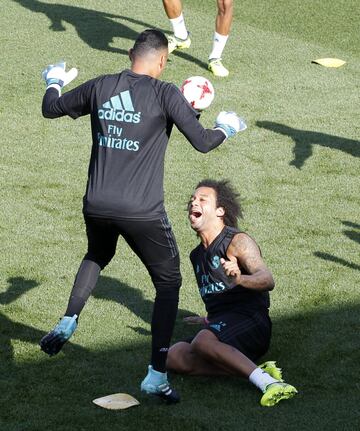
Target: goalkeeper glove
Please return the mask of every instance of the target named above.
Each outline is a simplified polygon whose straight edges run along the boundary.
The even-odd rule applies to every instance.
[[[234,136],[237,133],[246,129],[247,126],[244,120],[238,116],[235,112],[227,111],[221,111],[218,115],[215,122],[215,129],[221,130],[225,135],[227,139]]]
[[[68,72],[65,71],[66,67],[66,62],[60,62],[53,65],[49,65],[42,73],[42,77],[46,83],[46,89],[51,88],[56,88],[61,93],[61,88],[65,86],[75,79],[78,74],[78,70],[75,68],[70,69]]]

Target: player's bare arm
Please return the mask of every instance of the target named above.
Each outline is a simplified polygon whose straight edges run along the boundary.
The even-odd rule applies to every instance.
[[[263,291],[272,290],[275,285],[273,277],[270,271],[265,264],[261,256],[259,248],[254,240],[245,233],[236,234],[229,246],[227,253],[229,260],[222,263],[224,269],[227,275],[234,277],[237,283],[246,288]],[[241,273],[240,268],[244,268],[249,275]]]

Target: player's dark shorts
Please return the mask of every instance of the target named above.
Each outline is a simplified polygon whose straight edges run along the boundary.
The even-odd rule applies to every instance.
[[[103,269],[111,260],[115,253],[119,236],[123,237],[131,248],[141,260],[146,267],[155,285],[158,286],[170,284],[180,287],[181,283],[179,254],[175,238],[170,224],[166,215],[160,219],[149,221],[142,221],[122,220],[93,217],[84,215],[88,240],[88,250],[84,259],[94,261]]]
[[[236,348],[251,360],[255,361],[265,354],[269,348],[271,336],[271,331],[272,323],[266,310],[253,313],[241,312],[229,312],[210,320],[204,328],[211,331],[220,341]]]
[[[240,311],[236,312],[227,313],[210,320],[209,324],[205,328],[212,332],[220,341],[234,347],[254,362],[265,354],[269,348],[271,335],[271,321],[267,312],[260,312],[250,313]]]

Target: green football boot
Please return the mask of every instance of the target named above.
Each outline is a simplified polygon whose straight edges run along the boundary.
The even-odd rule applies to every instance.
[[[168,50],[169,54],[178,49],[180,50],[187,49],[189,48],[191,44],[191,40],[189,35],[188,33],[188,37],[186,39],[182,39],[178,38],[174,35],[172,35],[168,36]]]
[[[267,361],[263,363],[257,366],[268,374],[275,379],[281,381],[279,382],[283,382],[282,375],[282,369],[276,366],[276,361]]]
[[[291,398],[295,396],[298,392],[295,387],[284,382],[275,382],[267,386],[265,391],[260,401],[260,405],[270,407],[276,405],[279,401]]]
[[[216,59],[210,59],[208,65],[208,69],[217,77],[226,77],[229,75],[229,71],[222,63],[222,59],[220,58]]]

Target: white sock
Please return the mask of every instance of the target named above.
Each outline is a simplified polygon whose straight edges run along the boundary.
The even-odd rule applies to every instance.
[[[257,368],[250,374],[249,378],[250,382],[254,384],[256,386],[263,392],[265,392],[267,386],[272,383],[279,382],[261,369]]]
[[[209,60],[214,59],[221,58],[222,54],[229,36],[227,35],[222,35],[216,32],[214,33],[213,46],[213,47],[211,52],[209,56]]]
[[[187,39],[188,35],[188,31],[187,31],[183,15],[182,13],[179,17],[172,19],[170,19],[171,24],[173,28],[173,32],[176,37],[183,40]]]

